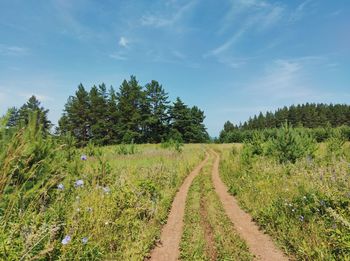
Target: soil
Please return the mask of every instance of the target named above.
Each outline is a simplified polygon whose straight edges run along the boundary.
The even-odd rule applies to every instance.
[[[213,152],[216,156],[212,172],[212,178],[215,189],[222,203],[226,213],[230,219],[234,226],[236,230],[240,235],[243,240],[245,240],[252,254],[254,254],[257,260],[279,261],[288,260],[288,259],[281,250],[278,249],[268,235],[263,233],[256,224],[252,221],[252,217],[247,213],[242,210],[239,206],[236,199],[228,193],[228,190],[226,186],[220,178],[219,171],[219,166],[220,156],[215,152]]]
[[[187,196],[189,188],[194,178],[198,175],[200,171],[207,162],[210,156],[207,154],[205,159],[187,176],[176,195],[171,208],[166,225],[163,228],[161,233],[160,242],[151,252],[150,260],[157,261],[167,261],[178,260],[180,251],[179,250],[179,246],[182,235],[183,229],[183,220]]]

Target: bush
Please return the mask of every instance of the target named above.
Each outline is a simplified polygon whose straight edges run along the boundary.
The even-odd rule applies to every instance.
[[[294,129],[286,122],[281,128],[277,130],[276,139],[273,140],[272,145],[272,150],[275,155],[281,164],[282,163],[288,162],[295,163],[299,159],[308,156],[313,156],[316,149],[316,143],[314,139],[308,134],[304,131],[300,129]]]
[[[172,139],[168,139],[170,140],[161,143],[161,147],[165,149],[169,149],[167,148],[173,149],[178,152],[182,152],[182,149],[184,145],[183,144],[181,141]]]
[[[337,159],[344,155],[343,145],[345,144],[345,139],[340,130],[339,129],[335,129],[332,133],[330,137],[327,141],[326,143],[327,145],[327,150],[326,148],[328,158],[333,158],[333,157]]]

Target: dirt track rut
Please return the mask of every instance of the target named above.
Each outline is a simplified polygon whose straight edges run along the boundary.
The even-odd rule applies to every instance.
[[[194,178],[198,175],[202,168],[207,162],[209,158],[209,154],[207,154],[205,159],[187,176],[184,182],[181,186],[174,199],[166,225],[163,227],[160,239],[160,244],[158,245],[152,250],[150,260],[157,261],[167,261],[178,260],[179,256],[179,246],[183,230],[183,220],[187,196],[189,188]]]
[[[283,252],[276,247],[270,237],[266,234],[264,234],[252,220],[251,216],[242,210],[239,206],[236,200],[233,196],[229,194],[226,186],[220,178],[219,173],[219,165],[220,157],[217,153],[213,151],[216,157],[213,167],[212,174],[212,178],[215,189],[222,203],[226,213],[235,227],[235,228],[240,235],[243,240],[245,240],[252,254],[254,254],[257,260],[272,261],[276,260],[280,261],[289,260],[283,253]]]

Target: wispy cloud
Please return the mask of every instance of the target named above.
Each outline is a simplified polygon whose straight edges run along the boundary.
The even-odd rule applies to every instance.
[[[220,34],[233,28],[240,28],[234,30],[229,38],[220,45],[214,48],[205,54],[204,57],[214,56],[220,60],[226,60],[228,58],[222,59],[222,55],[226,56],[226,52],[230,50],[236,44],[247,34],[267,30],[277,24],[283,17],[285,11],[284,7],[278,4],[271,4],[267,2],[258,0],[251,0],[247,1],[239,0],[230,0],[231,7],[222,22],[219,31]]]
[[[124,54],[116,52],[109,55],[109,57],[113,59],[119,60],[123,61],[128,59],[127,58]]]
[[[0,55],[9,56],[19,56],[28,55],[29,53],[29,49],[24,47],[15,46],[0,44]]]
[[[175,8],[168,13],[148,14],[142,16],[140,20],[141,25],[143,26],[154,27],[154,28],[167,27],[173,26],[181,21],[187,13],[191,11],[196,4],[198,0],[194,0],[190,1],[186,4],[179,7]]]
[[[79,17],[78,13],[82,13],[92,7],[88,5],[92,4],[87,1],[80,1],[58,0],[53,0],[53,4],[57,11],[55,14],[58,18],[60,22],[62,27],[61,34],[65,35],[69,35],[76,38],[80,40],[93,39],[103,39],[107,37],[105,31],[101,30],[95,30],[85,22],[81,18],[81,14]]]
[[[298,5],[294,11],[293,10],[289,17],[289,21],[293,23],[294,22],[301,20],[306,14],[307,12],[307,7],[314,1],[312,0],[305,0],[305,1]]]
[[[129,43],[129,41],[126,37],[122,36],[121,36],[119,40],[119,45],[123,47],[128,47]]]
[[[257,78],[250,83],[248,89],[252,95],[260,98],[266,98],[277,101],[286,100],[290,102],[299,101],[303,101],[315,99],[322,97],[322,93],[314,91],[313,85],[309,81],[307,76],[309,72],[307,67],[320,60],[320,57],[298,57],[300,58],[288,59],[277,59],[267,66],[263,75]]]
[[[32,96],[34,95],[40,102],[51,101],[52,101],[54,100],[50,97],[46,95],[37,93],[20,92],[19,91],[18,96],[23,97],[23,98],[28,99]]]

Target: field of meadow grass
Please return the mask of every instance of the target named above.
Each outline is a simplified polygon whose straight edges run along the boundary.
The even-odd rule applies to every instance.
[[[345,142],[335,135],[325,143],[315,145],[313,153],[299,158],[293,163],[289,161],[281,161],[279,155],[271,156],[273,152],[268,144],[272,141],[258,143],[254,145],[254,141],[243,145],[227,145],[216,148],[222,152],[222,160],[220,166],[221,177],[228,186],[231,192],[238,200],[243,209],[250,213],[254,219],[276,242],[285,252],[299,260],[350,260],[350,144]]]
[[[161,227],[165,222],[174,196],[186,175],[206,156],[202,145],[187,145],[179,150],[171,146],[149,145],[123,145],[98,148],[90,145],[82,149],[75,149],[69,136],[64,140],[56,140],[51,137],[43,137],[35,126],[30,126],[12,134],[7,134],[5,129],[1,129],[0,174],[0,260],[89,260],[102,259],[125,260],[142,260],[150,250],[159,236]]]

